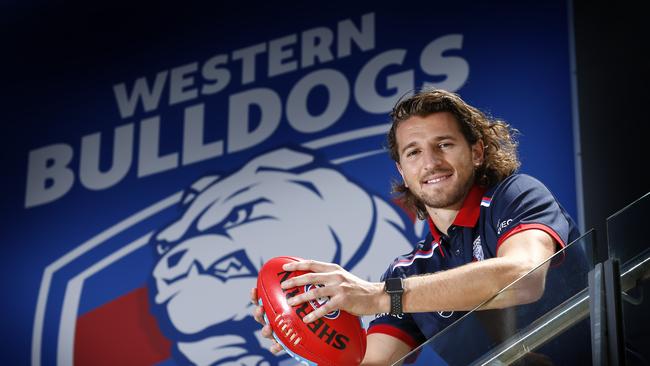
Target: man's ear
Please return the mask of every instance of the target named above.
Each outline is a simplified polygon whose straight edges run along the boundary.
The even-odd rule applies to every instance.
[[[473,165],[477,167],[481,165],[483,163],[484,159],[484,144],[482,140],[478,140],[476,143],[471,146],[472,154],[472,161]]]
[[[408,188],[408,185],[404,177],[404,175],[400,164],[398,163],[400,162],[395,162],[396,166],[401,176],[405,186]]]

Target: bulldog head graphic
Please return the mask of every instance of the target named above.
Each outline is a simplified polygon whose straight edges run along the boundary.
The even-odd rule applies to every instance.
[[[376,280],[395,255],[412,249],[405,234],[405,224],[398,214],[381,198],[370,195],[331,166],[316,163],[313,154],[282,148],[256,157],[237,171],[223,177],[205,177],[196,182],[187,192],[183,200],[184,211],[178,219],[160,230],[152,239],[159,256],[153,272],[152,298],[156,314],[166,335],[175,341],[175,355],[197,365],[258,365],[275,363],[277,359],[264,350],[265,344],[256,333],[259,329],[252,319],[248,292],[255,286],[258,271],[267,260],[278,255],[289,255],[338,263],[362,277]]]

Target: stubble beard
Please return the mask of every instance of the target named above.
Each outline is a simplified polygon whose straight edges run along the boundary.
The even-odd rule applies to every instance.
[[[450,192],[446,193],[441,193],[435,194],[421,191],[415,194],[419,200],[423,202],[426,207],[437,209],[450,208],[456,205],[460,205],[473,185],[475,172],[472,172],[471,176],[462,184],[457,185],[452,188]]]

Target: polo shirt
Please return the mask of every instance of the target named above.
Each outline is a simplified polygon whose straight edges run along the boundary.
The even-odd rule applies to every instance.
[[[448,236],[440,233],[429,217],[429,232],[424,240],[418,243],[410,253],[397,257],[382,276],[382,280],[398,277],[404,278],[417,275],[428,274],[443,270],[447,270],[473,262],[496,257],[501,243],[514,234],[529,229],[538,229],[550,234],[561,248],[578,238],[580,234],[575,223],[549,190],[538,180],[526,174],[513,174],[494,186],[487,188],[475,185],[468,194],[452,225],[448,229]],[[406,313],[399,316],[378,313],[369,326],[368,334],[383,333],[397,338],[414,348],[457,320],[466,313],[462,311],[444,312]]]

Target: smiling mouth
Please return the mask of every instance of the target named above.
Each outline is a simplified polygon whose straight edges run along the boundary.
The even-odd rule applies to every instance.
[[[448,175],[440,176],[428,179],[423,181],[423,184],[429,185],[430,184],[435,184],[439,183],[448,179],[453,175],[451,174],[446,174]]]

